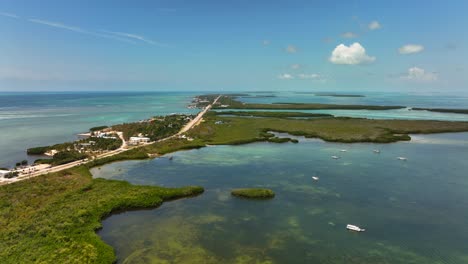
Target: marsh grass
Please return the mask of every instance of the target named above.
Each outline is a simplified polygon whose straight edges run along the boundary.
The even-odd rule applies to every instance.
[[[203,188],[194,186],[179,188],[166,188],[151,186],[136,186],[123,181],[93,179],[88,169],[83,166],[34,178],[0,187],[0,250],[0,258],[3,264],[14,263],[112,263],[116,260],[113,249],[102,241],[95,232],[101,225],[100,220],[116,211],[139,208],[157,207],[167,200],[196,195],[203,192]]]
[[[257,188],[244,188],[240,189],[235,189],[230,192],[234,196],[245,198],[256,199],[268,199],[272,198],[276,195],[275,194],[271,189]]]
[[[228,117],[222,117],[209,113],[205,118],[205,122],[190,131],[191,136],[202,140],[208,144],[240,144],[261,141],[268,141],[271,136],[268,132],[270,131],[287,133],[297,136],[303,136],[313,138],[319,138],[331,142],[342,142],[346,143],[363,142],[388,143],[393,142],[411,140],[409,134],[422,134],[452,132],[464,132],[468,131],[468,122],[437,121],[427,120],[380,120],[356,118],[337,117],[331,118],[318,118],[306,120],[302,119],[266,118]],[[215,124],[216,121],[222,121],[222,124]]]
[[[406,108],[403,106],[389,106],[367,105],[345,105],[331,104],[309,103],[287,103],[279,102],[271,104],[249,103],[243,103],[237,100],[235,96],[229,95],[223,95],[218,102],[222,105],[228,105],[228,107],[222,107],[216,105],[212,108],[225,109],[260,109],[269,110],[273,109],[282,110],[321,110],[325,109],[348,110],[384,110],[399,109]]]

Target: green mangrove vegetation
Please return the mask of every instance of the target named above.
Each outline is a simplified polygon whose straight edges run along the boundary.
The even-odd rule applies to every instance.
[[[99,126],[90,128],[89,130],[90,132],[94,132],[106,129],[109,127],[104,125],[103,126]]]
[[[338,97],[366,97],[365,95],[355,94],[344,94],[336,93],[316,92],[293,92],[296,94],[311,94],[317,96],[321,96]]]
[[[268,199],[272,198],[276,195],[275,194],[271,189],[259,188],[243,188],[239,189],[235,189],[230,192],[234,196],[245,198],[256,199]]]
[[[298,143],[298,140],[287,137],[279,138],[281,137],[270,137],[266,140],[269,142],[274,143],[285,143],[287,142]]]
[[[399,109],[406,108],[403,106],[388,106],[366,105],[345,105],[331,104],[309,103],[284,103],[280,102],[271,104],[249,103],[243,103],[237,100],[236,101],[236,97],[223,95],[213,107],[215,109],[245,109],[282,110],[322,110],[326,109],[331,110],[331,109],[338,110],[384,110]]]
[[[50,146],[40,146],[42,147],[38,147],[28,148],[27,150],[27,154],[30,155],[42,155],[49,150]]]
[[[205,121],[190,131],[189,135],[194,138],[203,140],[207,144],[241,144],[259,141],[267,141],[268,139],[266,132],[270,131],[290,133],[291,135],[320,138],[326,141],[350,143],[357,142],[369,142],[384,143],[395,142],[405,140],[410,140],[409,134],[440,133],[447,132],[464,132],[468,131],[468,122],[437,121],[423,120],[381,120],[337,117],[331,118],[297,119],[265,118],[227,117],[222,117],[212,113],[208,113],[205,117]]]
[[[118,149],[122,145],[122,140],[116,135],[112,133],[112,137],[106,137],[108,138],[100,137],[91,137],[84,139],[79,140],[72,142],[68,142],[47,146],[35,147],[27,149],[27,155],[42,155],[49,151],[54,150],[59,152],[66,151],[76,151],[81,152],[85,150],[89,152],[102,151],[106,151]]]
[[[87,163],[86,166],[89,168],[101,166],[109,163],[127,160],[140,160],[155,157],[177,151],[184,150],[194,149],[204,147],[207,145],[200,139],[190,141],[180,138],[172,138],[167,140],[140,147],[133,148],[115,155],[93,160]]]
[[[206,143],[200,139],[196,139],[191,141],[181,138],[172,138],[161,142],[157,142],[146,146],[141,149],[149,154],[156,155],[162,155],[177,151],[183,150],[187,150],[200,148],[206,146]]]
[[[34,162],[37,164],[50,164],[54,166],[60,165],[68,163],[75,161],[84,159],[88,157],[86,154],[75,151],[62,151],[57,153],[50,159],[38,159]]]
[[[423,110],[435,112],[448,113],[466,114],[468,114],[468,109],[457,109],[439,108],[412,108],[412,110]]]
[[[151,141],[155,141],[164,138],[168,137],[175,134],[189,121],[195,116],[189,115],[178,114],[176,115],[160,116],[154,117],[150,119],[141,121],[140,122],[126,123],[112,126],[113,131],[114,130],[123,132],[124,138],[127,140],[133,136],[143,135],[150,138]]]
[[[284,112],[262,111],[221,111],[223,112],[218,111],[220,112],[215,112],[217,116],[218,115],[223,116],[227,115],[240,116],[261,117],[266,117],[287,118],[298,118],[319,117],[333,117],[333,115],[329,114],[314,113],[292,112]]]
[[[112,248],[104,243],[95,232],[101,227],[100,220],[113,212],[130,209],[156,207],[168,200],[196,195],[203,192],[203,188],[194,186],[179,188],[165,188],[153,186],[135,186],[123,181],[93,179],[86,166],[75,168],[34,178],[0,187],[0,254],[0,258],[4,264],[15,263],[113,263],[116,259]]]
[[[129,150],[128,150],[115,155],[97,159],[94,159],[86,164],[86,166],[90,168],[95,167],[101,166],[106,164],[119,161],[130,160],[140,160],[149,158],[149,155],[141,148],[134,148]]]
[[[332,97],[365,97],[365,95],[353,94],[346,94],[330,93],[314,93],[315,96],[319,96]]]

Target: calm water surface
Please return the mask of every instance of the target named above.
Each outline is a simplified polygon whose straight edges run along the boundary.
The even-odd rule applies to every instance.
[[[133,183],[168,186],[201,185],[205,187],[205,193],[198,197],[168,202],[153,210],[134,211],[115,215],[105,220],[99,235],[115,249],[120,263],[393,263],[468,263],[468,229],[466,225],[468,217],[468,133],[415,136],[411,142],[388,144],[346,144],[326,143],[319,140],[300,138],[300,144],[257,143],[239,146],[219,146],[174,153],[172,161],[164,157],[152,160],[119,162],[92,170],[95,177],[126,180]],[[230,197],[230,189],[239,187],[267,187],[277,192],[273,200],[255,201]],[[355,224],[368,229],[363,233],[351,233],[345,230],[346,224]],[[407,162],[396,160],[398,156],[408,157]],[[320,181],[312,181],[311,176],[320,176]],[[332,160],[331,155],[338,155],[342,159]],[[380,155],[372,152],[377,148],[381,150]]]
[[[26,156],[26,149],[31,147],[49,145],[76,140],[76,133],[85,132],[90,128],[96,126],[117,124],[145,119],[155,115],[166,115],[172,113],[192,113],[197,111],[185,108],[195,94],[190,93],[160,92],[119,92],[96,93],[84,92],[77,92],[73,93],[0,93],[0,132],[2,136],[0,142],[0,167],[11,166],[16,162],[26,159],[33,161],[39,157],[35,156]]]

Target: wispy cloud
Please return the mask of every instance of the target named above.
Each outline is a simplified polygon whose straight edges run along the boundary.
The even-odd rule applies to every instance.
[[[436,81],[438,80],[438,76],[437,72],[429,72],[424,69],[417,67],[413,67],[408,69],[408,71],[406,75],[402,76],[402,79],[413,81],[422,82],[429,82]]]
[[[68,30],[80,33],[87,34],[92,34],[92,33],[82,29],[83,28],[72,26],[70,26],[59,22],[55,22],[38,19],[28,19],[29,22],[45,25],[52,27]]]
[[[343,38],[356,38],[359,36],[355,33],[351,32],[344,32],[346,33],[342,33],[341,36]]]
[[[289,80],[294,79],[294,76],[288,73],[285,73],[278,75],[277,78],[283,80]]]
[[[74,26],[70,25],[60,22],[34,18],[27,18],[26,21],[33,23],[70,31],[77,33],[84,34],[96,37],[105,38],[133,44],[138,43],[135,41],[141,41],[151,45],[163,46],[167,46],[169,45],[154,41],[140,35],[128,33],[121,32],[109,31],[97,32],[85,29],[78,26]],[[0,16],[8,17],[17,19],[21,19],[18,15],[4,12],[0,12]],[[166,9],[168,10],[163,11],[176,11],[174,10]]]
[[[417,44],[408,44],[399,48],[398,50],[400,54],[412,54],[421,52],[424,50],[424,46]]]
[[[289,66],[291,67],[290,68],[294,70],[297,70],[303,67],[302,66],[301,64],[293,64]]]
[[[296,46],[292,45],[288,45],[285,49],[286,52],[289,53],[296,53],[298,50]]]
[[[376,30],[382,28],[382,25],[377,21],[373,21],[368,24],[368,29],[371,30]]]
[[[0,15],[3,16],[17,19],[20,18],[20,17],[15,14],[3,12],[0,12]]]
[[[74,32],[103,38],[111,39],[123,42],[135,44],[135,42],[127,39],[121,38],[111,35],[98,33],[83,29],[83,28],[75,26],[67,25],[63,23],[59,22],[50,21],[39,19],[28,19],[28,21],[34,23],[48,26]]]
[[[310,74],[306,74],[302,73],[297,75],[299,79],[303,79],[318,80],[324,80],[324,77],[322,75],[315,73]]]
[[[117,36],[123,37],[144,42],[148,44],[160,46],[167,46],[167,44],[162,43],[155,41],[154,41],[143,36],[131,33],[122,32],[118,32],[112,31],[103,30],[103,32]]]
[[[277,76],[278,79],[283,80],[292,80],[296,79],[303,80],[311,80],[315,81],[326,82],[326,78],[323,75],[315,73],[308,74],[304,73],[297,74],[283,73]]]

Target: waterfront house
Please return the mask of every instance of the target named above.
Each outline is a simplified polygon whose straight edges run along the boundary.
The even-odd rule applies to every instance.
[[[130,137],[129,142],[130,145],[137,145],[141,143],[148,143],[150,140],[151,139],[147,137],[143,137],[139,136],[137,137]]]

